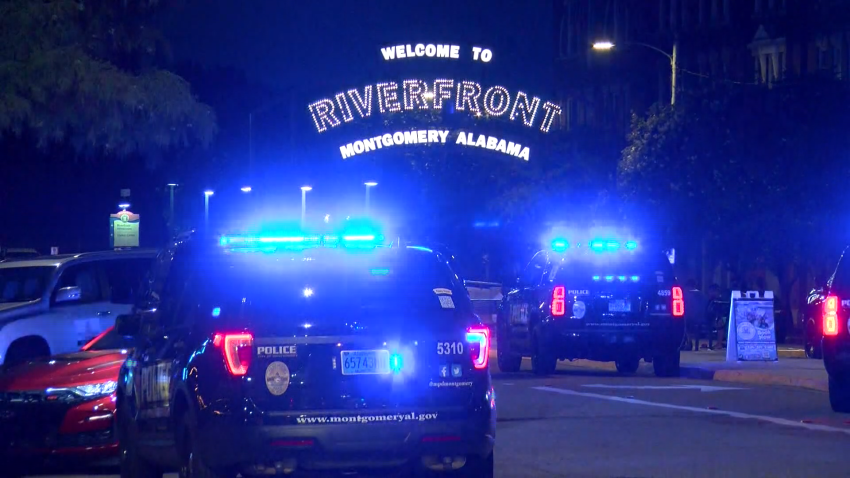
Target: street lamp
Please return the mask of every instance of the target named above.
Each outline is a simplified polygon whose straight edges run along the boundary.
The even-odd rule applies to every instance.
[[[369,213],[370,203],[370,189],[375,186],[379,183],[372,181],[371,181],[363,183],[366,187],[365,202],[365,210],[367,217]]]
[[[302,228],[305,224],[306,220],[306,193],[312,190],[312,186],[305,186],[300,187],[302,193],[301,208],[301,222]]]
[[[250,186],[243,186],[241,189],[242,192],[245,193],[249,193],[252,191],[252,187]]]
[[[208,228],[209,218],[209,202],[210,196],[214,195],[214,191],[210,190],[205,190],[204,192],[205,206],[205,210],[204,223],[205,229]]]
[[[174,189],[179,185],[176,183],[168,183],[167,185],[170,190],[170,203],[169,225],[172,229],[174,225]],[[169,232],[173,234],[173,230]]]
[[[628,42],[627,45],[636,45],[648,48],[666,57],[670,60],[671,70],[671,105],[675,105],[677,90],[677,72],[678,68],[677,64],[678,46],[678,42],[674,41],[671,54],[661,49],[649,44],[638,42]],[[615,44],[610,41],[598,41],[592,44],[592,49],[599,51],[609,51],[615,49]]]

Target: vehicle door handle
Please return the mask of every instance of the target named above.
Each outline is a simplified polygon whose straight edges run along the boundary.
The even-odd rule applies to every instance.
[[[111,311],[102,311],[97,313],[97,316],[104,316],[111,315]]]

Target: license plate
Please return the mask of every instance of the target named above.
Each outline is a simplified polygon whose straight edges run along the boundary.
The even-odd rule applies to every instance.
[[[389,351],[385,350],[359,350],[357,351],[341,351],[341,357],[342,371],[343,375],[361,375],[390,374],[389,361]]]
[[[611,300],[609,303],[609,312],[618,312],[616,313],[631,312],[631,305],[629,301],[623,300]]]

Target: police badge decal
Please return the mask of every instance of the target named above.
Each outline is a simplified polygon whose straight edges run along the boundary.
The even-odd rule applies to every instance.
[[[270,393],[275,396],[282,396],[286,391],[290,383],[290,372],[286,364],[279,361],[275,361],[268,365],[265,374],[265,379],[266,385]]]

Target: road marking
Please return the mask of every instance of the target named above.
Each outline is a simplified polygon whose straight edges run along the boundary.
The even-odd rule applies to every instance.
[[[744,388],[734,387],[704,386],[702,385],[678,385],[658,386],[620,385],[588,384],[581,386],[591,388],[618,389],[630,389],[653,390],[699,390],[702,392],[710,392],[732,390],[748,390]]]
[[[735,418],[750,419],[786,426],[801,428],[814,431],[836,432],[850,435],[850,429],[839,428],[823,425],[805,423],[781,418],[721,410],[700,408],[663,403],[605,395],[593,393],[581,392],[559,388],[540,386],[542,387],[531,387],[537,390],[558,393],[564,395],[576,396],[606,400],[618,402],[656,407],[707,414],[727,416]]]

